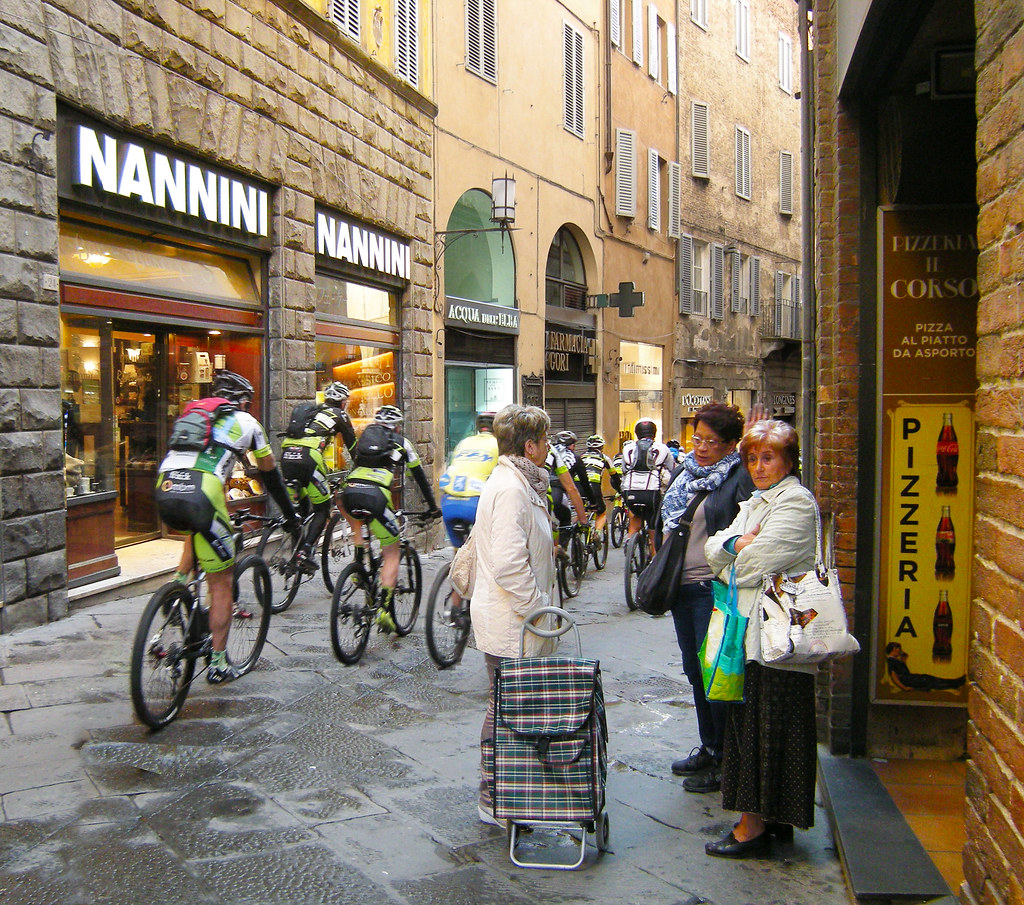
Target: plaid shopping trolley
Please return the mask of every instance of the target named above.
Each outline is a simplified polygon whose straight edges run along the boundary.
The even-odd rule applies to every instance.
[[[599,661],[580,657],[552,656],[505,660],[496,668],[494,685],[495,731],[491,752],[493,781],[492,798],[496,818],[509,820],[510,856],[515,864],[525,867],[574,869],[583,862],[586,832],[594,832],[597,849],[606,850],[608,824],[605,812],[605,787],[607,775],[606,719]],[[516,855],[520,827],[566,827],[582,830],[576,863],[527,862]],[[579,648],[579,633],[569,615],[557,608],[544,608],[558,615],[563,624],[556,630],[535,629],[528,623],[543,611],[536,611],[526,620],[530,631],[558,636],[573,628]]]

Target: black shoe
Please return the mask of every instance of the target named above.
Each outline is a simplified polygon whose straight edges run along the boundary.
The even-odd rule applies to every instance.
[[[794,839],[794,825],[775,822],[768,822],[766,825],[766,830],[776,841],[784,843],[792,843]]]
[[[721,769],[717,765],[699,773],[688,776],[683,783],[684,790],[695,793],[708,793],[721,791]]]
[[[671,771],[674,775],[686,776],[700,772],[716,764],[715,757],[703,746],[693,748],[688,757],[672,762]]]
[[[717,857],[736,858],[757,857],[768,853],[770,846],[770,837],[767,831],[747,841],[738,841],[731,830],[728,835],[722,839],[705,845],[706,854]]]

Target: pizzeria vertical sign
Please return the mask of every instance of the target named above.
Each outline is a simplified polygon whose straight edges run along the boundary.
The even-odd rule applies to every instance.
[[[959,680],[967,671],[971,577],[976,372],[977,272],[976,209],[965,207],[880,208],[879,213],[879,374],[882,441],[879,608],[877,625],[875,700],[937,705],[966,705],[966,685]]]

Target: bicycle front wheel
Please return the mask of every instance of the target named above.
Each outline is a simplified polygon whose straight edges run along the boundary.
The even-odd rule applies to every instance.
[[[646,566],[649,558],[649,542],[645,531],[641,530],[627,541],[625,552],[626,567],[624,574],[625,593],[627,606],[631,610],[636,610],[638,606],[635,595],[637,581],[640,574]]]
[[[595,568],[599,571],[603,570],[606,566],[609,547],[609,530],[607,522],[598,533],[592,536],[591,547]]]
[[[340,513],[336,512],[329,521],[324,532],[321,549],[321,570],[324,583],[328,592],[333,593],[334,589],[334,576],[340,572],[342,565],[346,558],[351,558],[353,546],[351,538],[351,531],[347,521]]]
[[[271,580],[266,564],[257,554],[251,554],[235,564],[233,579],[233,610],[226,651],[229,660],[240,673],[244,674],[252,670],[258,660],[268,633],[271,611]]]
[[[372,588],[360,565],[353,564],[344,569],[335,583],[330,612],[330,630],[332,647],[339,661],[347,665],[355,665],[361,657],[368,643],[371,618],[375,612]]]
[[[135,635],[130,664],[130,688],[133,707],[140,720],[151,729],[157,730],[169,724],[178,714],[187,696],[195,667],[195,660],[190,644],[190,621],[194,599],[187,586],[177,583],[168,583],[157,590],[146,605]]]
[[[269,524],[265,529],[256,554],[263,559],[269,574],[271,591],[270,604],[271,612],[278,613],[285,611],[295,599],[303,577],[295,567],[294,556],[296,540],[282,527]]]
[[[408,542],[402,541],[398,581],[391,600],[390,613],[396,625],[396,631],[399,636],[406,636],[414,628],[420,605],[422,590],[422,574],[420,561],[417,551]]]
[[[435,577],[426,603],[425,626],[426,646],[431,657],[440,669],[450,668],[461,660],[468,638],[471,624],[468,599],[454,600],[457,595],[451,585],[450,575],[451,563],[445,563]]]
[[[628,527],[628,514],[624,508],[620,506],[615,506],[611,516],[611,529],[610,536],[611,544],[617,549],[621,547]]]

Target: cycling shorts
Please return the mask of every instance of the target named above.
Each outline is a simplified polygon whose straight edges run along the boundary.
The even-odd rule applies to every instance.
[[[159,475],[154,496],[160,517],[171,529],[191,533],[197,565],[208,574],[224,571],[234,566],[235,546],[232,526],[227,510],[223,485],[217,475],[195,469],[172,469]]]
[[[355,517],[358,510],[369,513],[367,520],[372,534],[380,541],[382,547],[397,543],[400,539],[400,528],[397,518],[397,514],[393,511],[390,491],[374,483],[346,483],[342,491],[341,500],[346,511]]]
[[[444,525],[450,541],[455,548],[459,548],[463,542],[453,528],[457,521],[467,522],[471,525],[475,523],[475,519],[479,503],[479,496],[465,497],[459,497],[442,494],[440,506],[442,513]]]
[[[297,484],[299,488],[298,495],[299,501],[307,497],[314,507],[330,501],[331,496],[330,486],[322,453],[319,448],[296,444],[282,445],[281,470],[284,482]]]
[[[623,504],[635,517],[646,519],[649,525],[653,526],[657,513],[659,501],[659,491],[653,490],[623,490],[622,495]]]

